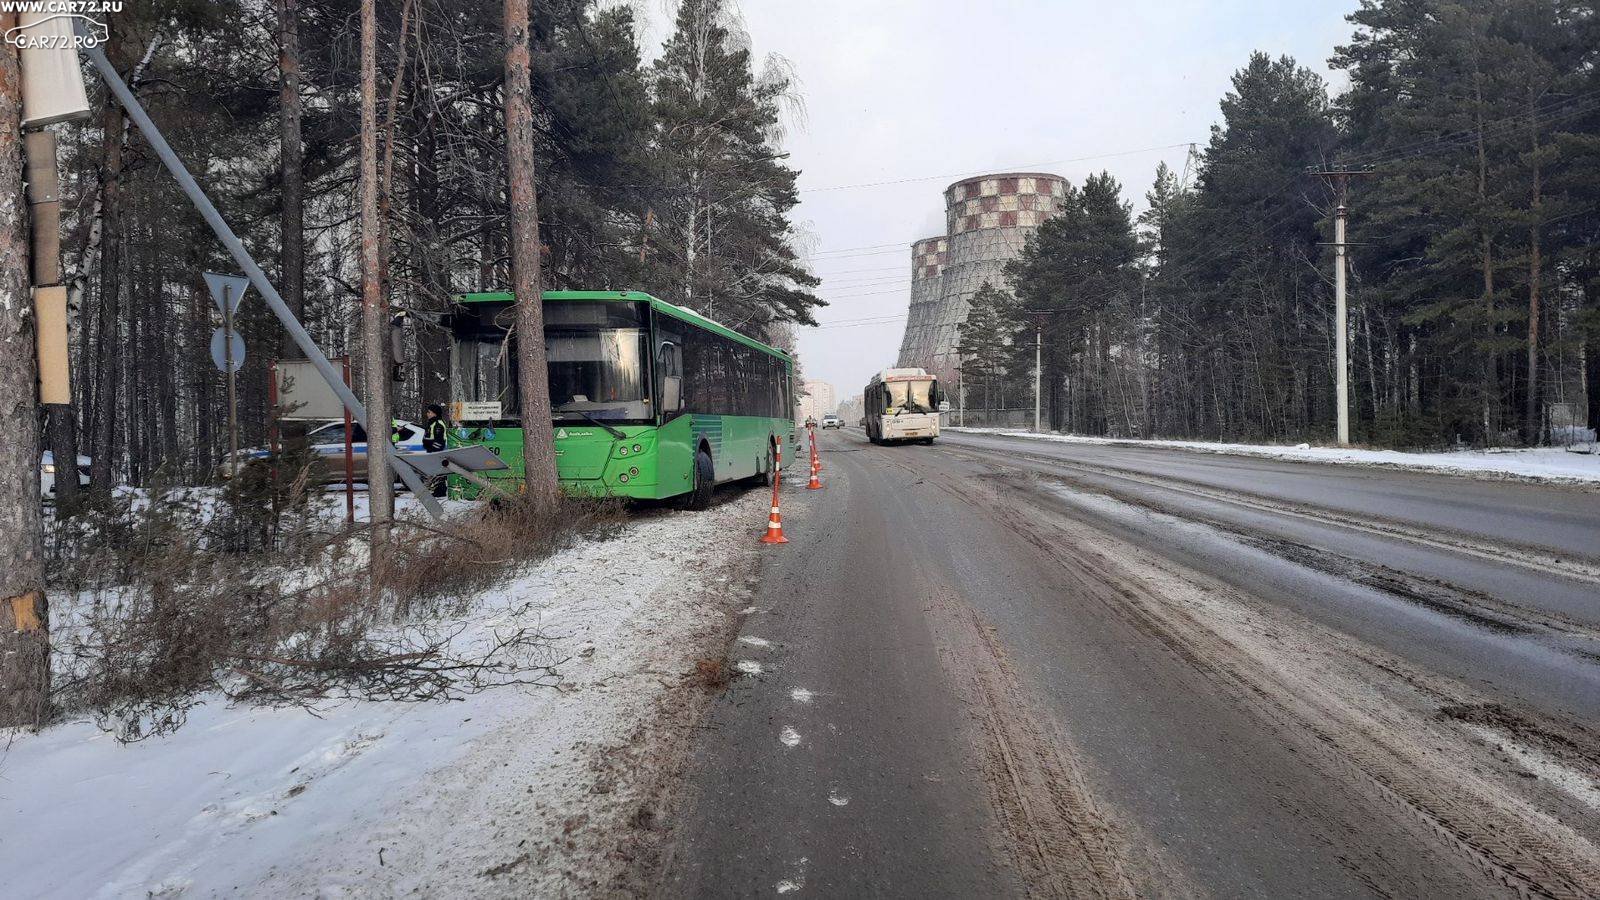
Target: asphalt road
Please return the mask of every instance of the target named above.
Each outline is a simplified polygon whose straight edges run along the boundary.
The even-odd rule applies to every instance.
[[[962,435],[929,446],[875,447],[853,431],[823,435],[824,491],[786,490],[783,515],[791,544],[767,550],[760,593],[728,655],[745,669],[696,732],[659,891],[662,896],[1402,896],[1600,896],[1600,528],[1600,493],[1400,472],[1120,447],[1085,447]]]

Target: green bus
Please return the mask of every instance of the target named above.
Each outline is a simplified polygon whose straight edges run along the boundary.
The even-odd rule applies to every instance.
[[[563,489],[573,494],[651,499],[682,498],[690,508],[705,509],[716,485],[739,480],[770,484],[780,438],[793,433],[792,360],[787,354],[663,300],[636,291],[551,291],[543,293],[543,315],[558,475]],[[522,477],[522,432],[517,390],[513,294],[499,292],[458,295],[445,323],[451,332],[451,445],[485,444],[511,467],[491,475],[519,483]],[[475,488],[452,475],[451,496],[475,497]]]

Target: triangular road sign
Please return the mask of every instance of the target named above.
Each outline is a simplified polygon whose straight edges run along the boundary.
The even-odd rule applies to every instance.
[[[206,271],[203,275],[214,302],[223,314],[230,317],[236,314],[243,297],[251,283],[246,276],[224,274]],[[226,297],[232,308],[224,308],[224,297]]]

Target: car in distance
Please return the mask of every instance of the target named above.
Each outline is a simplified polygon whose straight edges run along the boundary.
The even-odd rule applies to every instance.
[[[843,425],[843,421],[837,414],[829,413],[824,416],[821,423],[821,427],[825,429],[830,428],[838,428],[842,429]]]
[[[345,463],[344,424],[342,420],[335,420],[318,425],[306,433],[305,441],[308,453],[313,457],[315,464],[311,473],[313,481],[319,483],[342,483],[345,478]],[[367,437],[364,429],[357,423],[352,425],[352,458],[354,482],[365,482],[367,470]],[[421,427],[410,422],[397,420],[399,438],[392,444],[401,455],[421,453],[423,432]],[[238,463],[239,468],[269,459],[270,453],[265,447],[239,450]],[[217,468],[217,477],[224,480],[229,477],[230,471],[226,453]]]
[[[56,479],[67,473],[60,472],[55,464],[53,452],[47,450],[41,454],[40,477],[42,499],[53,500],[55,492]],[[88,471],[91,462],[89,457],[80,455],[77,459],[77,478],[80,486],[87,486],[90,482]]]

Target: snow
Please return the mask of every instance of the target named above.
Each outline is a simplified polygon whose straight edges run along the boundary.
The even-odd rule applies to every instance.
[[[580,542],[485,595],[465,618],[478,635],[509,626],[536,625],[552,638],[562,680],[559,687],[501,687],[454,702],[399,704],[349,701],[307,710],[230,706],[218,696],[191,712],[186,726],[172,735],[123,746],[87,721],[70,721],[35,734],[15,733],[0,764],[0,864],[7,897],[209,896],[227,893],[291,895],[542,895],[584,893],[590,867],[580,853],[602,856],[595,842],[637,810],[650,762],[636,752],[650,738],[656,714],[694,666],[695,651],[726,639],[727,613],[751,603],[748,579],[729,577],[765,519],[765,499],[756,490],[702,513],[641,512],[615,540]]]
[[[1095,437],[1003,429],[950,427],[949,432],[998,435],[1061,443],[1153,447],[1311,462],[1391,467],[1440,473],[1512,478],[1551,482],[1600,483],[1600,449],[1593,445],[1565,448],[1465,450],[1431,452],[1312,446],[1304,443],[1295,446],[1172,440],[1148,440]]]

